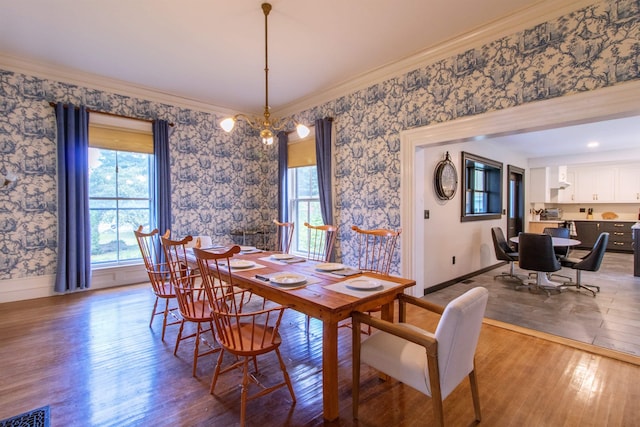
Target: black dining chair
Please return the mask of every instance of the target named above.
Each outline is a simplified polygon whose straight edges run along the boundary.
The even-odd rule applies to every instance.
[[[515,274],[514,269],[514,264],[519,260],[519,254],[517,250],[508,243],[501,228],[499,227],[493,227],[491,230],[495,254],[496,258],[501,261],[505,261],[510,263],[510,267],[509,272],[502,272],[494,277],[494,279],[506,279],[518,281],[523,284],[523,278]]]
[[[570,237],[570,229],[563,227],[548,227],[543,230],[543,234],[548,234],[553,237],[569,239]],[[554,246],[554,251],[556,256],[562,265],[563,260],[568,257],[570,250],[570,246]],[[551,273],[549,276],[550,278],[555,277],[560,277],[567,280],[571,280],[570,277],[555,273]]]
[[[609,238],[609,233],[603,231],[599,236],[590,252],[585,256],[581,258],[575,258],[567,257],[562,261],[562,265],[576,270],[576,282],[571,281],[563,283],[563,287],[576,287],[578,290],[583,289],[588,290],[595,298],[596,292],[600,292],[600,286],[585,284],[581,281],[581,271],[590,271],[594,272],[599,270],[605,253]]]
[[[551,273],[561,269],[561,265],[556,257],[553,246],[552,238],[549,234],[526,233],[520,233],[519,238],[519,267],[526,270],[532,270],[536,272],[536,277],[535,288],[544,290],[549,295],[551,289],[559,290],[563,283],[558,283],[547,280],[547,273]]]

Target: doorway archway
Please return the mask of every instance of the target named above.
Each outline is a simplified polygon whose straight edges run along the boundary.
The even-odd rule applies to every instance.
[[[417,165],[424,164],[424,148],[491,137],[553,128],[616,118],[640,115],[640,80],[597,90],[528,104],[503,110],[477,115],[401,132],[401,224],[403,228],[403,236],[401,244],[401,274],[405,277],[412,277],[418,282],[412,294],[420,297],[424,295],[425,273],[421,260],[431,251],[424,237],[424,225],[422,213],[425,208],[425,183],[430,181],[429,173]]]

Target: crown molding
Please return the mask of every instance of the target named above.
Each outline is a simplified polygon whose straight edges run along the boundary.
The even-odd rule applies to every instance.
[[[425,49],[404,59],[387,64],[337,84],[319,92],[297,100],[273,111],[273,115],[286,116],[326,103],[343,96],[452,56],[456,52],[462,52],[512,34],[529,27],[558,17],[599,2],[595,0],[540,0],[539,2],[434,46]],[[0,52],[0,68],[19,73],[127,96],[137,97],[154,102],[226,116],[242,112],[194,99],[178,96],[151,88],[76,70],[48,63],[38,62]]]
[[[450,57],[457,52],[462,52],[491,42],[539,24],[591,5],[598,4],[598,0],[542,0],[537,3],[495,20],[408,57],[402,60],[387,64],[326,89],[319,93],[313,94],[286,105],[273,112],[279,116],[288,116],[329,102],[347,94],[364,89],[373,85],[407,73],[416,69]]]
[[[14,72],[79,86],[108,92],[130,97],[135,97],[150,101],[188,109],[192,109],[207,113],[225,115],[236,114],[237,111],[196,100],[167,93],[148,87],[137,85],[121,80],[113,79],[60,66],[31,60],[6,54],[0,52],[0,68]]]

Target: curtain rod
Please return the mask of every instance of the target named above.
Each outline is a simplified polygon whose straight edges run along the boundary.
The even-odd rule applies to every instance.
[[[130,117],[121,115],[109,112],[105,112],[87,108],[87,111],[90,112],[102,114],[110,116],[124,118],[152,123],[155,120],[142,118]],[[50,107],[55,107],[57,104],[53,102],[49,102]],[[174,123],[169,123],[168,125],[172,127],[174,127]],[[69,106],[66,104],[63,105],[66,109]]]

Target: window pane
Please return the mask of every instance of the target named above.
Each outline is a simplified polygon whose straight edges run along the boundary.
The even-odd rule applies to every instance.
[[[134,197],[138,198],[145,197],[149,197],[149,155],[141,153],[122,152],[118,152],[118,197]]]
[[[118,249],[117,244],[117,209],[102,209],[98,210],[90,210],[91,232],[91,257],[92,263],[99,262],[114,262],[118,260],[117,253]]]
[[[124,199],[119,201],[119,208],[121,209],[125,208],[132,209],[140,209],[149,210],[150,206],[150,201],[148,200],[138,200]]]
[[[308,222],[313,225],[318,225],[323,224],[322,216],[320,206],[320,202],[318,201],[314,201],[309,203],[309,218]]]
[[[315,166],[293,168],[289,169],[288,174],[290,192],[289,193],[289,201],[290,217],[296,224],[295,232],[292,244],[292,252],[307,253],[309,244],[309,234],[307,229],[303,225],[305,221],[316,226],[323,223],[320,210],[318,183],[316,166]]]
[[[302,226],[305,222],[309,222],[309,203],[302,201],[297,201],[296,205],[296,213],[295,220],[296,224],[300,224],[301,226],[296,228],[305,228]]]
[[[119,240],[118,240],[120,253],[119,254],[119,261],[136,259],[141,257],[139,249],[133,232],[138,226],[149,222],[149,210],[127,209],[120,209],[119,212]]]
[[[311,196],[315,198],[319,198],[318,178],[317,171],[316,167],[309,167],[310,181],[310,190]]]
[[[318,189],[316,167],[312,166],[310,167],[296,168],[297,180],[297,186],[296,186],[298,198],[305,198],[318,197]]]
[[[115,151],[98,149],[89,147],[89,197],[116,197],[116,173],[117,157]]]
[[[92,209],[96,210],[103,209],[116,209],[117,207],[117,201],[115,200],[108,200],[94,199],[90,198],[89,203],[89,208]]]
[[[89,192],[90,196],[91,256],[91,263],[114,263],[141,258],[133,230],[142,224],[145,229],[150,229],[150,222],[152,205],[150,195],[151,156],[147,154],[90,148],[90,169]]]

